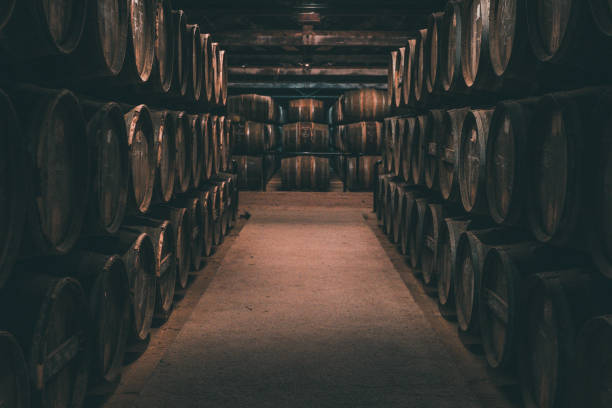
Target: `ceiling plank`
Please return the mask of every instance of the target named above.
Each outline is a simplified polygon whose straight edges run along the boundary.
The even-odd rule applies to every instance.
[[[306,55],[302,54],[278,53],[245,54],[233,52],[228,55],[228,61],[230,66],[251,65],[281,65],[285,64],[294,65],[300,65],[307,62],[315,66],[320,66],[328,64],[346,66],[366,66],[370,67],[375,66],[382,68],[388,66],[388,54],[320,54],[318,53]]]
[[[302,89],[306,90],[319,89],[334,89],[343,90],[367,88],[387,89],[387,83],[346,83],[318,82],[287,82],[273,81],[271,82],[228,82],[228,87],[234,89]]]
[[[229,75],[252,76],[375,76],[387,77],[389,71],[385,68],[351,67],[315,67],[311,68],[299,67],[277,67],[271,66],[249,67],[235,67],[229,66]]]
[[[309,47],[330,46],[339,47],[343,46],[364,47],[399,47],[405,45],[410,37],[408,33],[401,31],[311,31],[289,30],[238,30],[236,31],[222,31],[214,34],[215,40],[225,47],[248,46],[280,46]]]

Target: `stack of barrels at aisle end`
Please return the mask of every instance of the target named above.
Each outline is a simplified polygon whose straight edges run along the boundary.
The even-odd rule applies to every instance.
[[[0,6],[0,48],[3,88],[0,92],[0,217],[0,373],[0,406],[26,408],[30,406],[82,407],[88,394],[109,393],[119,381],[127,352],[131,361],[146,349],[154,326],[164,324],[193,278],[191,273],[201,269],[235,223],[238,209],[237,179],[231,159],[231,122],[224,114],[226,87],[226,54],[179,10],[171,10],[169,1],[63,1],[60,8],[36,0],[26,2],[8,1],[8,7]]]
[[[383,126],[385,140],[373,204],[381,227],[402,254],[429,294],[436,294],[441,315],[456,321],[460,339],[472,347],[481,347],[489,366],[506,378],[513,378],[526,406],[551,408],[564,406],[605,407],[610,405],[612,342],[612,256],[609,182],[612,166],[610,131],[612,112],[612,90],[608,64],[612,42],[612,6],[600,0],[568,2],[467,0],[449,1],[444,11],[430,15],[428,26],[423,28],[401,48],[390,55],[388,94],[393,107]]]
[[[247,94],[228,97],[228,114],[232,121],[233,140],[234,140],[233,158],[238,164],[238,187],[243,190],[265,190],[267,183],[278,168],[278,149],[280,142],[280,133],[279,124],[283,118],[283,112],[281,106],[276,104],[272,97],[253,94]]]
[[[382,120],[389,114],[390,104],[386,92],[374,89],[361,89],[346,92],[330,107],[328,119],[331,127],[332,143],[335,151],[346,154],[334,158],[333,167],[343,180],[346,188],[351,191],[371,191],[375,183],[375,164],[380,160],[383,149],[383,125]]]
[[[322,157],[312,153],[330,153],[330,137],[329,128],[325,120],[325,109],[323,100],[311,99],[299,99],[290,101],[287,111],[287,124],[283,125],[282,132],[282,147],[283,157],[281,161],[281,175],[283,190],[304,190],[327,191],[330,185],[330,161],[328,157]]]

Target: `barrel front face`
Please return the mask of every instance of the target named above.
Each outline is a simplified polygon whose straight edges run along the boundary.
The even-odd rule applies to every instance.
[[[203,167],[202,169],[203,161],[202,162],[203,152],[202,150],[203,146],[204,130],[202,127],[202,123],[199,115],[189,115],[189,121],[192,135],[191,146],[191,162],[192,166],[191,171],[192,173],[191,178],[193,187],[197,188],[201,182]]]
[[[414,92],[416,103],[423,103],[426,92],[426,77],[428,69],[428,65],[426,49],[428,34],[428,29],[420,29],[417,35],[416,52],[416,63],[414,81]]]
[[[411,170],[412,182],[418,185],[423,183],[424,168],[425,140],[425,135],[427,124],[427,116],[421,115],[416,118],[415,123],[415,127],[411,143],[411,153],[412,157],[410,161],[411,163]]]
[[[157,69],[162,92],[166,93],[170,90],[174,73],[175,47],[174,37],[175,32],[172,20],[172,9],[169,0],[162,0],[157,2],[155,24],[155,29],[156,33],[155,40],[155,53],[157,65]]]
[[[492,67],[496,75],[500,77],[504,75],[508,67],[513,56],[517,26],[518,8],[523,6],[518,4],[519,0],[495,0],[490,2],[489,17],[489,49]]]
[[[176,112],[175,115],[176,131],[175,135],[176,153],[175,159],[176,167],[176,183],[175,183],[177,192],[183,193],[187,191],[191,183],[192,166],[191,163],[191,139],[192,137],[191,128],[188,115],[184,112]]]
[[[100,50],[109,74],[112,76],[118,75],[124,64],[127,46],[128,24],[128,5],[126,1],[122,0],[102,0],[88,6],[92,8],[92,12],[96,17],[97,38],[99,43]]]
[[[388,77],[388,98],[393,104],[395,100],[395,94],[394,96],[396,86],[397,78],[397,71],[398,51],[390,51],[389,62],[388,68],[389,66]]]
[[[462,48],[462,68],[464,80],[468,88],[473,87],[478,77],[481,65],[481,58],[486,58],[489,56],[483,53],[483,46],[487,44],[489,32],[489,0],[470,0],[466,3],[465,30],[465,35],[461,37],[463,41]]]
[[[165,221],[157,228],[158,232],[151,236],[155,237],[157,292],[156,296],[155,317],[160,320],[165,321],[171,313],[177,277],[176,258],[176,239],[174,230],[170,221]]]
[[[28,375],[28,370],[22,349],[17,341],[12,334],[4,331],[0,331],[0,358],[3,363],[2,368],[0,368],[0,376],[3,380],[3,385],[0,389],[0,399],[6,407],[25,408],[30,407],[30,385]]]
[[[440,141],[443,133],[449,130],[444,127],[445,123],[444,118],[444,110],[432,110],[428,112],[424,138],[424,151],[423,156],[424,178],[425,184],[430,190],[437,186],[438,180],[438,168]]]
[[[592,14],[594,20],[599,30],[604,34],[608,36],[612,36],[612,4],[607,0],[590,0],[590,7]],[[0,25],[1,28],[1,22]]]
[[[440,26],[444,13],[431,13],[428,22],[428,32],[429,34],[427,38],[426,49],[427,68],[426,79],[427,92],[431,94],[438,90],[439,86],[440,36]]]
[[[155,141],[157,165],[156,187],[158,191],[159,198],[164,202],[170,201],[174,192],[175,187],[176,171],[175,156],[176,152],[175,147],[176,143],[175,138],[176,130],[174,116],[170,111],[162,111],[152,113],[152,117],[155,134]]]
[[[457,246],[456,252],[454,285],[458,324],[460,329],[465,332],[470,331],[475,321],[475,299],[478,289],[478,277],[479,259],[475,256],[476,252],[474,247],[475,243],[473,238],[468,236],[469,232],[462,235]]]
[[[563,52],[567,45],[568,37],[572,28],[569,23],[571,18],[572,13],[575,13],[577,8],[574,0],[556,0],[552,1],[544,0],[526,2],[527,10],[527,20],[531,45],[535,55],[541,61],[549,61],[554,62],[562,57]]]
[[[173,84],[175,96],[184,97],[187,95],[187,88],[189,84],[191,65],[188,57],[191,53],[191,49],[186,26],[186,17],[183,10],[174,10],[173,15],[174,19],[175,43],[176,50],[175,55],[174,79]]]
[[[131,42],[136,71],[140,81],[144,83],[148,81],[151,75],[155,56],[155,23],[157,8],[154,2],[138,0],[129,0],[130,11],[129,37]]]
[[[451,239],[446,219],[441,226],[438,242],[436,265],[436,269],[438,272],[438,300],[440,305],[445,306],[454,306],[453,291],[453,251]]]
[[[132,194],[133,210],[143,214],[147,212],[151,204],[153,192],[156,161],[153,124],[149,110],[145,105],[140,105],[135,108],[125,115],[126,125],[128,129],[128,140],[129,150]]]
[[[444,199],[449,200],[454,199],[459,187],[457,179],[458,151],[458,146],[464,119],[467,115],[468,109],[458,109],[447,111],[444,118],[445,126],[449,131],[442,134],[439,153],[439,176],[440,190]]]
[[[211,61],[212,55],[212,41],[210,33],[201,33],[202,62],[204,71],[203,78],[203,96],[202,100],[208,103],[211,103],[213,96],[214,88],[213,74]]]
[[[196,25],[187,25],[191,44],[191,69],[192,87],[193,96],[195,101],[200,101],[202,94],[203,73],[202,58],[203,57],[202,50],[201,34],[200,33],[199,25],[195,24]]]
[[[429,204],[425,210],[422,229],[422,247],[421,260],[423,279],[426,285],[430,285],[437,282],[437,275],[439,272],[436,265],[438,244],[440,228],[443,214],[443,207],[438,204]]]
[[[461,4],[454,2],[449,2],[446,7],[441,32],[441,45],[442,49],[441,54],[441,77],[442,87],[445,92],[451,92],[461,87],[460,82],[462,82],[461,62],[462,56],[462,46],[463,26]]]
[[[10,21],[14,11],[17,0],[8,0],[1,5],[0,6],[0,32],[4,28],[9,21]]]
[[[416,39],[409,39],[407,45],[406,50],[406,54],[404,66],[404,80],[402,86],[402,100],[405,105],[412,105],[413,89],[414,79],[414,75],[416,64]]]

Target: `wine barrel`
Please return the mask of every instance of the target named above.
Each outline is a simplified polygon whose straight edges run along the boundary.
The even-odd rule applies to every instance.
[[[411,209],[411,212],[405,216],[410,219],[410,229],[407,233],[410,235],[408,249],[410,264],[414,271],[417,270],[422,271],[422,258],[424,238],[425,215],[429,205],[433,200],[428,196],[424,196],[415,199]]]
[[[497,89],[500,84],[497,77],[493,71],[489,52],[490,30],[490,6],[491,0],[465,0],[464,5],[465,11],[462,40],[462,58],[461,56],[463,79],[468,89],[484,91],[493,91]],[[504,41],[508,40],[507,36]]]
[[[374,167],[377,162],[381,160],[381,156],[361,156],[359,157],[349,157],[346,162],[347,170],[346,180],[347,188],[351,191],[356,191],[360,190],[365,191],[370,191],[374,188],[375,171]]]
[[[400,133],[400,137],[402,141],[401,154],[401,159],[399,164],[400,172],[400,176],[407,182],[412,182],[412,164],[414,145],[413,147],[414,135],[417,130],[416,130],[418,118],[411,117],[404,119],[405,123],[403,133]]]
[[[146,213],[151,205],[155,181],[155,170],[157,159],[155,153],[155,145],[153,124],[150,112],[146,105],[139,105],[125,113],[124,118],[128,134],[128,140],[130,163],[130,191],[128,195],[128,209],[130,213]]]
[[[412,244],[413,232],[417,225],[413,223],[412,213],[413,209],[416,205],[416,200],[427,196],[425,192],[419,187],[411,186],[413,187],[406,188],[403,199],[404,201],[402,205],[403,209],[403,214],[400,215],[400,238],[399,242],[400,246],[400,252],[405,255],[410,255],[410,249]],[[416,270],[412,271],[416,273]]]
[[[439,148],[443,134],[446,132],[444,116],[445,110],[430,110],[427,115],[425,130],[423,140],[423,177],[425,186],[431,190],[438,187],[438,178]]]
[[[586,170],[586,164],[590,160],[584,149],[591,141],[591,132],[584,133],[584,129],[589,129],[591,118],[590,107],[607,102],[601,99],[608,90],[596,88],[588,88],[565,93],[558,93],[545,96],[538,102],[530,130],[530,147],[527,160],[529,164],[528,175],[529,182],[527,211],[532,233],[540,242],[548,242],[560,246],[581,239],[577,233],[581,225],[581,216],[584,210],[584,198]]]
[[[212,61],[212,39],[210,33],[202,33],[201,36],[202,61],[204,73],[203,74],[202,96],[201,100],[212,105],[214,92],[213,70]]]
[[[398,118],[393,117],[385,120],[384,124],[385,134],[384,157],[386,173],[395,174],[395,163],[394,165],[395,157],[395,153],[394,149],[397,144],[397,125]]]
[[[273,124],[265,124],[264,129],[265,135],[267,139],[267,151],[272,151],[277,150],[280,141],[279,134],[279,127]],[[234,147],[236,143],[235,132],[232,132],[233,141]],[[231,122],[234,123],[236,122]]]
[[[397,50],[395,50],[390,52],[389,57],[388,71],[387,90],[387,98],[390,104],[391,105],[395,105],[395,99],[396,85],[398,82],[397,74],[398,72],[398,63],[399,59]]]
[[[425,53],[424,60],[427,61],[427,69],[425,81],[427,93],[430,95],[437,92],[440,88],[439,73],[439,65],[441,50],[440,46],[441,40],[441,27],[444,14],[443,12],[437,12],[429,15],[427,28],[428,34],[425,46]]]
[[[150,112],[151,114],[154,130],[154,135],[155,145],[154,149],[156,158],[155,177],[154,198],[162,202],[167,202],[171,200],[175,189],[176,171],[176,142],[175,138],[176,130],[175,117],[173,113],[169,111]]]
[[[241,190],[263,190],[265,186],[264,172],[264,160],[262,156],[234,156],[234,158],[238,163],[238,185]]]
[[[522,322],[518,356],[519,376],[523,399],[526,406],[553,407],[568,405],[575,387],[576,373],[576,338],[579,330],[589,319],[602,312],[597,305],[599,289],[586,270],[574,269],[564,271],[539,273],[531,277],[526,285],[526,300],[524,318]],[[582,400],[578,406],[584,406]]]
[[[446,6],[443,19],[441,23],[440,35],[441,39],[440,44],[440,77],[442,89],[445,93],[458,94],[466,91],[465,84],[463,79],[462,66],[462,46],[464,33],[463,10],[463,4],[459,1],[449,1]]]
[[[2,31],[6,25],[11,19],[15,9],[15,5],[17,2],[17,0],[7,0],[0,8],[0,31]],[[6,334],[3,335],[6,336],[8,335]],[[5,336],[5,342],[6,338]]]
[[[209,134],[209,159],[211,167],[211,177],[214,177],[217,173],[218,164],[219,158],[219,117],[215,115],[210,117],[211,125],[211,130]]]
[[[396,177],[402,177],[402,166],[404,162],[404,147],[406,143],[406,137],[409,118],[398,118],[394,123],[395,127],[391,135],[391,144],[392,160],[391,173]]]
[[[177,278],[176,253],[176,238],[174,229],[172,223],[166,220],[156,220],[140,218],[131,223],[128,223],[126,227],[134,231],[145,233],[149,236],[153,244],[154,256],[154,267],[156,282],[155,286],[156,288],[154,314],[154,319],[165,323],[171,314],[175,289],[175,285]]]
[[[224,199],[223,194],[223,190],[220,185],[213,183],[208,184],[209,196],[209,206],[212,216],[210,225],[212,233],[212,241],[214,246],[217,246],[221,244],[223,240],[223,234],[221,234],[221,219],[223,215],[223,203]]]
[[[458,155],[458,177],[462,206],[469,213],[473,213],[488,214],[487,201],[485,192],[486,184],[486,173],[485,169],[486,161],[486,147],[488,139],[491,118],[493,114],[493,109],[485,109],[481,110],[471,110],[467,115],[463,123],[459,144]]]
[[[186,26],[187,17],[183,10],[172,10],[175,40],[175,63],[173,73],[174,77],[172,83],[172,95],[181,99],[186,97],[188,93],[188,87],[190,82],[191,68],[191,46]]]
[[[221,106],[227,106],[227,78],[228,74],[227,63],[228,65],[227,59],[226,50],[220,50],[218,55],[219,63],[219,77],[218,82],[219,80],[220,95],[218,104]]]
[[[434,203],[430,203],[425,208],[422,225],[421,246],[422,250],[421,255],[421,270],[424,284],[428,286],[437,283],[437,278],[439,271],[437,268],[438,248],[441,227],[445,216],[448,215],[445,211],[444,207],[440,204]]]
[[[196,115],[188,115],[188,119],[192,136],[190,149],[191,155],[191,187],[198,188],[203,177],[203,165],[205,165],[203,158],[205,156],[204,151],[205,145],[204,140],[205,136],[205,129],[203,129],[200,115],[194,114]]]
[[[465,231],[461,236],[457,245],[456,252],[454,283],[457,318],[460,331],[475,334],[479,329],[479,308],[480,290],[482,279],[482,271],[486,255],[491,246],[515,244],[529,240],[529,235],[522,231],[504,229],[497,227],[480,230]]]
[[[28,375],[28,367],[21,347],[13,335],[5,331],[0,331],[0,359],[4,362],[2,376],[4,382],[9,385],[0,389],[0,403],[6,407],[25,408],[30,408],[30,383]]]
[[[426,48],[428,37],[428,30],[425,28],[417,31],[415,54],[415,65],[413,73],[413,84],[414,100],[417,105],[424,105],[426,100],[427,95],[426,78],[428,70],[428,62],[426,58],[427,57]]]
[[[191,49],[191,75],[190,88],[188,91],[192,100],[198,101],[202,98],[203,80],[203,64],[202,57],[203,55],[201,47],[202,47],[200,29],[198,24],[187,24],[186,26],[189,40],[191,44],[190,51]]]
[[[340,95],[340,96],[336,101],[330,108],[330,125],[335,124],[340,124],[344,123],[344,115],[343,111],[344,105],[344,95]],[[383,91],[383,95],[387,95],[384,93]]]
[[[281,172],[282,184],[284,189],[311,190],[324,191],[329,188],[329,159],[311,156],[298,156],[300,157],[286,158],[282,159],[281,166]]]
[[[536,98],[513,101],[506,101],[498,103],[492,116],[486,150],[486,184],[485,188],[490,215],[496,223],[507,225],[517,225],[523,218],[526,197],[527,173],[527,153],[530,143],[528,133],[537,100]]]
[[[0,89],[0,122],[3,130],[0,134],[0,173],[4,174],[0,180],[0,214],[2,218],[0,232],[0,289],[10,276],[20,248],[26,217],[26,202],[28,195],[23,178],[28,176],[28,170],[26,150],[26,145],[23,139],[18,118],[12,103],[8,96]]]
[[[594,22],[601,33],[609,37],[612,36],[612,8],[609,3],[604,0],[589,0],[590,8]],[[0,22],[0,30],[2,26]]]
[[[155,40],[154,45],[155,53],[155,57],[150,85],[152,85],[155,91],[165,94],[169,92],[171,87],[174,76],[175,58],[175,30],[173,22],[172,7],[170,0],[157,0],[155,22]]]
[[[230,149],[231,148],[230,143],[231,121],[224,116],[220,116],[221,126],[221,134],[219,139],[220,143],[220,165],[219,172],[227,171],[231,154]]]
[[[28,253],[66,254],[71,250],[80,235],[87,207],[90,167],[86,125],[81,108],[75,96],[68,90],[49,90],[26,86],[21,86],[12,90],[11,97],[17,110],[22,126],[30,167],[26,172],[26,181],[21,174],[20,182],[28,184],[30,192],[28,199],[26,222]],[[8,116],[7,125],[10,132],[10,116]],[[13,191],[19,195],[20,187]],[[19,137],[9,133],[7,137]]]
[[[439,149],[439,176],[440,190],[443,198],[448,201],[455,201],[460,199],[457,165],[458,167],[458,153],[459,144],[463,122],[470,108],[448,110],[444,115],[445,126],[448,131],[442,134]]]
[[[202,263],[202,257],[204,242],[204,231],[202,227],[205,221],[204,206],[200,201],[199,194],[190,194],[189,197],[176,199],[173,205],[187,210],[187,215],[190,220],[191,228],[189,232],[189,240],[188,242],[190,246],[191,263],[190,263],[192,270],[199,270]]]
[[[220,77],[219,54],[220,48],[218,42],[213,42],[211,45],[212,56],[211,57],[213,73],[213,104],[218,105],[220,104],[221,96],[221,85],[219,81]]]
[[[520,338],[526,334],[520,330],[523,318],[522,313],[524,295],[522,290],[528,277],[542,271],[550,271],[585,265],[588,260],[585,256],[574,253],[565,249],[559,249],[548,247],[543,244],[531,241],[519,243],[520,244],[493,247],[487,253],[482,271],[482,283],[479,302],[481,335],[485,352],[489,366],[501,369],[515,369],[517,346]]]
[[[45,1],[37,0],[30,2],[15,2],[8,0],[2,7],[5,21],[0,21],[1,26],[5,24],[3,31],[3,38],[0,42],[0,48],[4,48],[9,56],[21,61],[53,55],[67,55],[72,53],[78,46],[81,40],[87,16],[87,2],[75,0],[64,0],[61,5],[55,4],[51,5]],[[12,15],[8,14],[12,11]]]
[[[81,40],[77,48],[70,58],[66,59],[66,64],[60,65],[64,74],[75,75],[81,79],[89,79],[103,77],[115,77],[122,71],[126,57],[129,15],[128,1],[106,0],[91,2],[87,8],[87,19]]]
[[[383,232],[390,237],[394,236],[393,235],[393,221],[395,217],[397,206],[393,207],[393,200],[395,196],[398,184],[390,177],[386,184],[383,196],[383,201],[385,209],[384,213],[383,228]]]
[[[128,142],[126,128],[122,112],[118,104],[111,102],[101,106],[96,103],[82,102],[86,118],[90,118],[87,127],[88,143],[90,151],[92,174],[90,182],[92,193],[89,201],[88,212],[85,218],[85,231],[90,234],[116,234],[125,216],[128,196],[129,168]]]
[[[154,207],[151,211],[151,216],[159,220],[167,220],[171,221],[173,229],[175,241],[173,245],[174,249],[176,269],[176,282],[181,289],[187,287],[188,276],[191,269],[191,262],[192,258],[191,251],[192,245],[191,240],[194,220],[191,213],[184,207],[177,206],[174,202],[171,204],[166,204]]]
[[[43,274],[31,274],[27,264],[23,264],[16,275],[18,279],[13,282],[1,299],[2,310],[8,311],[0,316],[0,325],[13,333],[24,350],[29,376],[31,380],[31,404],[36,407],[69,406],[81,407],[85,398],[89,367],[89,353],[91,344],[89,311],[85,295],[79,282],[72,278],[61,278]]]
[[[175,163],[176,171],[175,192],[180,193],[185,193],[189,188],[191,184],[192,170],[192,155],[191,151],[193,142],[192,139],[194,136],[191,128],[189,115],[185,112],[181,111],[175,113],[176,131],[175,136],[176,150]]]
[[[403,83],[405,79],[405,71],[406,47],[400,47],[398,50],[396,67],[397,71],[395,77],[395,82],[394,84],[395,88],[393,91],[393,98],[391,101],[397,108],[401,107],[402,99],[402,89]]]
[[[227,111],[230,116],[238,116],[243,120],[247,120],[259,122],[272,123],[278,121],[278,108],[272,97],[254,94],[245,94],[241,95],[228,97]]]
[[[414,95],[414,74],[416,70],[416,49],[417,39],[408,39],[406,47],[404,66],[404,80],[401,88],[403,105],[412,107],[415,106]]]
[[[214,220],[214,240],[216,245],[219,245],[223,243],[227,230],[226,218],[228,213],[228,202],[229,198],[228,183],[222,179],[216,178],[210,183],[216,186],[215,208],[217,216]]]
[[[610,368],[609,363],[612,353],[610,346],[612,339],[612,315],[603,315],[591,319],[581,328],[576,341],[576,374],[574,378],[574,398],[571,403],[577,406],[582,406],[586,408],[603,408],[610,405]]]
[[[401,251],[402,247],[403,235],[406,230],[405,217],[408,199],[407,196],[413,191],[408,184],[399,182],[400,183],[395,183],[395,188],[388,191],[391,195],[389,204],[391,209],[389,216],[390,219],[389,224],[390,226],[388,234],[391,242],[398,245]]]
[[[228,230],[234,227],[235,223],[238,218],[239,200],[238,177],[236,173],[229,173],[225,172],[218,175],[227,181],[229,198],[228,201],[229,201],[230,217],[228,217]]]
[[[203,243],[202,254],[204,257],[208,257],[211,255],[214,243],[213,228],[212,213],[210,205],[211,200],[210,195],[210,190],[200,190],[198,198],[199,198],[202,207],[203,217],[204,218],[202,228]],[[187,283],[186,279],[184,283]]]
[[[129,282],[126,267],[120,256],[116,255],[107,255],[86,251],[77,251],[63,258],[46,259],[42,261],[55,275],[64,277],[71,276],[78,280],[83,287],[88,300],[89,318],[91,322],[91,341],[92,357],[89,383],[93,385],[114,383],[120,378],[130,327],[130,315],[131,311]]]
[[[329,127],[325,124],[320,124],[309,122],[300,122],[283,125],[282,144],[285,152],[324,152],[329,151],[330,140],[329,133]]]
[[[342,106],[341,110],[344,123],[351,123],[363,121],[378,121],[382,120],[389,115],[390,111],[391,101],[388,97],[385,91],[367,88],[363,89],[348,91],[342,96]]]
[[[200,114],[201,122],[201,126],[203,130],[205,139],[202,142],[204,147],[203,152],[204,156],[201,160],[203,161],[202,168],[202,182],[205,182],[211,179],[213,175],[213,150],[214,146],[211,144],[213,140],[212,134],[216,129],[215,119],[210,113],[206,113],[201,115]]]
[[[215,174],[224,171],[225,161],[224,163],[225,151],[225,136],[226,130],[225,121],[225,116],[217,116],[217,155],[215,161]]]
[[[121,83],[131,83],[144,84],[148,82],[152,75],[155,58],[155,48],[157,3],[137,0],[128,0],[128,41],[125,62],[118,81]]]
[[[346,131],[344,141],[345,151],[352,153],[373,154],[380,154],[382,150],[382,143],[383,139],[382,126],[382,122],[361,122],[357,123],[346,125]]]
[[[424,184],[424,164],[425,142],[425,134],[427,126],[427,115],[419,115],[415,120],[415,125],[410,142],[411,148],[411,158],[410,162],[411,170],[411,182],[417,185]]]
[[[289,122],[308,122],[325,123],[324,102],[323,100],[311,99],[298,99],[289,101],[287,116]]]

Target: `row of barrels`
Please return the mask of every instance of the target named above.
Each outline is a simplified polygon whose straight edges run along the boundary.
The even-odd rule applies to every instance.
[[[445,203],[435,194],[420,186],[409,185],[389,173],[377,177],[374,202],[379,224],[427,287],[436,290],[441,314],[448,319],[456,320],[461,339],[471,344],[481,343],[489,367],[518,378],[525,406],[538,407],[580,406],[604,408],[609,403],[610,369],[608,363],[612,350],[608,342],[612,327],[612,285],[593,270],[589,257],[583,253],[538,242],[531,234],[518,228],[496,225],[487,219],[467,215],[458,207]]]
[[[35,0],[31,3],[12,1],[2,8],[0,52],[4,57],[2,65],[18,67],[31,65],[33,59],[39,60],[40,69],[35,69],[36,74],[57,85],[73,84],[87,88],[105,89],[116,86],[138,85],[139,91],[159,95],[189,103],[196,102],[210,106],[224,106],[227,100],[227,58],[225,50],[196,24],[188,24],[187,15],[181,10],[172,10],[171,0],[66,0],[56,7],[51,7],[43,0]],[[24,70],[24,75],[30,75],[29,70]]]
[[[190,115],[184,112],[150,110],[144,104],[136,107],[78,99],[71,91],[43,89],[27,85],[19,85],[7,89],[8,95],[0,91],[0,117],[6,131],[0,135],[3,176],[0,185],[2,224],[2,234],[0,254],[0,288],[10,275],[17,256],[65,254],[71,250],[80,236],[116,234],[126,215],[146,214],[154,203],[168,202],[176,195],[188,193],[190,189],[199,187],[221,172],[229,169],[231,145],[229,128],[231,123],[223,117],[206,114]]]
[[[0,401],[3,406],[19,408],[57,406],[82,407],[88,392],[104,392],[119,381],[127,352],[136,357],[147,348],[153,324],[163,324],[171,315],[177,289],[187,289],[190,270],[200,270],[204,259],[220,244],[236,220],[238,205],[237,177],[233,174],[220,173],[204,185],[171,203],[155,206],[146,217],[128,217],[115,236],[87,237],[80,241],[76,250],[67,255],[36,258],[17,263],[15,277],[0,292],[0,304],[4,312],[0,315],[0,354],[3,358],[2,383],[6,385],[0,388]]]
[[[607,63],[612,55],[608,51],[612,34],[612,8],[609,3],[599,0],[573,0],[560,2],[505,0],[464,0],[448,2],[445,10],[430,15],[427,26],[416,31],[416,36],[390,55],[388,83],[388,96],[394,107],[424,106],[441,102],[440,97],[498,93],[517,96],[532,94],[538,87],[557,89],[564,83],[592,83],[607,77]],[[535,75],[542,71],[545,75]]]
[[[491,217],[497,224],[523,226],[531,230],[537,241],[589,250],[602,275],[612,277],[612,254],[606,232],[610,227],[607,214],[607,181],[612,162],[608,132],[612,100],[610,88],[586,88],[573,91],[549,94],[539,98],[503,101],[491,109],[470,109],[432,110],[418,117],[389,119],[385,124],[387,147],[384,153],[385,171],[403,179],[407,183],[424,186],[439,193],[443,200],[460,204],[467,213]]]
[[[330,159],[328,158],[304,155],[304,156],[289,157],[281,159],[281,171],[282,189],[288,190],[328,191],[330,183]]]
[[[276,103],[272,97],[255,94],[242,94],[228,97],[227,110],[228,116],[232,119],[238,121],[249,121],[276,124],[285,122],[285,112],[282,106]]]
[[[341,95],[328,110],[328,123],[333,126],[342,124],[377,121],[381,121],[390,114],[391,101],[385,91],[368,88],[348,91]]]
[[[257,156],[234,155],[233,160],[237,162],[237,166],[238,186],[240,190],[265,191],[267,183],[278,169],[278,158],[276,154],[272,153],[265,153]]]

